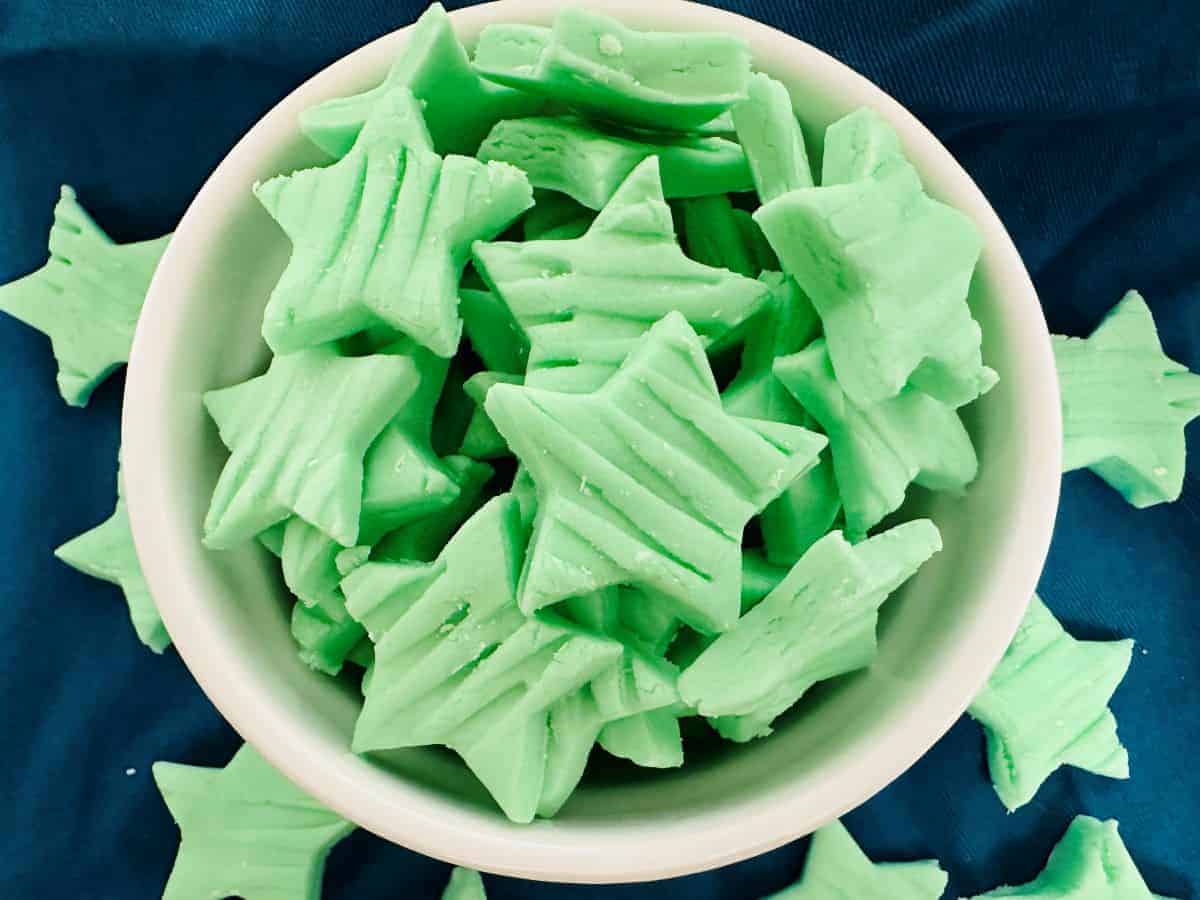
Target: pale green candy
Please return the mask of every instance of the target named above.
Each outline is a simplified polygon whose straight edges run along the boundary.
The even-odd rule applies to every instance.
[[[822,186],[845,184],[869,178],[888,178],[890,173],[909,179],[914,175],[905,156],[895,129],[875,111],[864,107],[850,113],[828,127],[825,134],[822,168]]]
[[[1200,414],[1200,376],[1164,355],[1150,310],[1139,293],[1130,291],[1088,339],[1054,336],[1053,341],[1062,397],[1064,440],[1064,472],[1088,466],[1138,508],[1179,499],[1185,475],[1185,425]]]
[[[484,404],[490,417],[536,482],[538,503],[533,538],[520,589],[521,608],[528,614],[559,601],[618,583],[643,587],[678,616],[703,631],[720,632],[734,625],[739,609],[742,532],[747,522],[814,463],[826,439],[800,427],[733,417],[724,412],[701,340],[677,311],[654,325],[613,377],[597,392],[581,395],[503,384],[491,388]]]
[[[783,567],[772,564],[759,551],[747,550],[743,552],[742,571],[741,611],[743,615],[759,603],[775,589],[788,574],[790,567]]]
[[[955,409],[909,386],[897,396],[868,408],[859,407],[846,395],[835,376],[823,338],[802,351],[777,361],[774,368],[777,377],[818,421],[828,436],[835,477],[845,512],[847,531],[853,536],[862,535],[902,504],[910,482],[935,491],[960,491],[974,480],[979,464],[970,439]]]
[[[259,533],[257,538],[261,545],[276,557],[281,557],[285,533],[289,520],[285,519]]]
[[[327,605],[310,607],[298,602],[292,609],[291,633],[299,647],[301,660],[314,669],[330,675],[337,675],[346,661],[365,636],[365,629],[347,614],[343,605],[339,608]]]
[[[134,544],[123,494],[122,478],[118,474],[118,495],[114,512],[106,521],[60,546],[54,552],[59,559],[76,570],[119,586],[125,597],[131,621],[139,640],[156,653],[162,653],[171,642],[143,575]]]
[[[565,194],[552,190],[534,190],[535,206],[522,218],[522,231],[524,240],[574,239],[586,234],[597,214]]]
[[[518,374],[524,373],[528,363],[529,341],[504,302],[489,290],[460,289],[460,310],[464,323],[464,329],[473,348],[489,370]]]
[[[659,768],[676,767],[683,764],[683,750],[677,720],[681,705],[677,688],[678,668],[663,657],[680,626],[676,618],[643,592],[625,587],[612,587],[565,601],[562,612],[586,628],[620,640],[625,649],[622,662],[596,676],[589,688],[596,707],[589,726],[595,739],[611,754],[633,760],[640,765]]]
[[[438,157],[429,148],[429,137],[415,99],[406,90],[396,90],[382,97],[351,151],[334,165],[278,176],[255,186],[256,195],[293,242],[293,255],[267,303],[262,334],[275,353],[287,353],[343,337],[382,322],[445,358],[454,355],[462,328],[458,315],[458,285],[474,240],[496,237],[532,203],[531,189],[521,171],[501,163],[486,164],[461,156]]]
[[[440,900],[487,900],[482,878],[477,871],[457,867],[452,870],[450,879],[442,895]]]
[[[489,465],[461,456],[449,456],[443,462],[459,489],[458,497],[448,505],[415,522],[405,525],[381,539],[374,549],[374,555],[381,560],[392,561],[407,560],[425,562],[434,560],[452,535],[479,507],[484,486],[495,473]]]
[[[1118,833],[1118,823],[1114,820],[1103,821],[1081,814],[1075,818],[1050,856],[1045,868],[1035,880],[1022,886],[999,888],[972,899],[1013,897],[1034,900],[1171,900],[1155,896],[1147,886]]]
[[[812,837],[802,878],[794,885],[764,900],[940,900],[946,888],[949,877],[934,860],[898,863],[873,863],[859,847],[840,821],[836,821],[817,831]]]
[[[724,270],[708,267],[687,258],[677,244],[670,208],[663,199],[657,160],[651,157],[632,173],[584,236],[575,240],[475,244],[475,261],[482,275],[511,311],[531,341],[527,385],[576,393],[594,390],[604,384],[651,325],[669,312],[680,311],[704,338],[711,341],[729,333],[757,310],[767,295],[767,285]]]
[[[722,396],[726,410],[740,416],[776,420],[813,428],[813,420],[773,373],[774,360],[804,348],[820,334],[820,323],[812,304],[792,279],[777,272],[766,272],[759,278],[771,288],[769,302],[748,322],[739,372]],[[763,511],[760,523],[768,558],[774,563],[790,567],[821,537],[831,529],[841,508],[830,451],[824,450],[818,464],[798,479],[775,501]]]
[[[684,755],[679,723],[679,712],[674,709],[661,709],[622,718],[606,724],[598,736],[598,744],[613,756],[627,759],[640,766],[648,768],[677,768],[683,765]]]
[[[432,418],[447,373],[447,361],[406,340],[389,346],[388,352],[411,360],[418,374],[418,385],[401,410],[370,447],[364,459],[364,475],[358,540],[365,545],[375,545],[384,535],[408,523],[416,522],[454,502],[460,491],[453,472],[436,456],[431,445]],[[339,624],[343,600],[339,585],[342,576],[337,559],[346,548],[299,517],[292,519],[286,526],[281,554],[284,579],[290,590],[308,606],[319,605]]]
[[[751,76],[747,88],[747,99],[733,107],[731,111],[737,137],[747,155],[756,190],[762,202],[766,203],[793,190],[812,187],[814,183],[803,134],[795,115],[789,93],[782,84],[760,73]]]
[[[490,80],[562,102],[596,117],[656,130],[687,131],[703,127],[746,96],[746,87],[750,74],[749,48],[739,39],[721,34],[636,32],[609,17],[568,7],[559,13],[552,29],[520,25],[493,25],[483,29],[473,63]]]
[[[549,708],[619,662],[625,649],[615,640],[581,631],[560,618],[526,619],[516,605],[516,584],[525,532],[516,501],[504,496],[490,502],[462,527],[433,565],[369,563],[353,571],[343,582],[350,611],[366,626],[376,643],[374,669],[352,743],[356,752],[442,743],[457,751],[511,819],[524,823],[533,819],[541,801],[547,766]]]
[[[93,389],[128,358],[134,331],[154,270],[171,236],[118,246],[99,228],[77,201],[74,189],[64,185],[60,192],[49,237],[50,260],[37,271],[0,287],[0,310],[48,335],[59,367],[57,382],[64,401],[72,406],[86,406]]]
[[[728,195],[717,194],[682,201],[684,243],[688,254],[692,259],[710,266],[726,269],[748,277],[756,277],[763,271],[758,265],[758,257],[747,239],[749,235],[739,219]]]
[[[397,89],[407,89],[422,103],[433,146],[440,153],[474,154],[491,127],[503,119],[532,114],[543,105],[541,99],[484,81],[471,65],[442,5],[434,2],[409,30],[403,49],[381,84],[361,94],[327,100],[301,112],[300,128],[313,143],[337,159],[348,153],[381,97]]]
[[[532,525],[537,507],[537,489],[533,479],[528,470],[522,465],[518,465],[510,492],[517,501],[520,507],[522,520],[528,525]]]
[[[561,192],[594,211],[604,207],[633,170],[651,155],[659,158],[665,197],[682,198],[749,190],[753,185],[744,150],[735,143],[722,137],[677,136],[608,133],[582,120],[569,117],[539,117],[500,122],[480,147],[479,160],[506,162],[524,171],[535,188]]]
[[[1129,756],[1118,740],[1116,720],[1107,705],[1130,666],[1133,641],[1077,641],[1068,634],[1036,595],[1013,641],[985,688],[969,707],[969,714],[983,725],[987,735],[989,768],[997,794],[1010,811],[1029,803],[1045,780],[1064,764],[1114,778],[1129,778]]]
[[[791,191],[762,206],[755,216],[786,270],[811,299],[820,315],[838,379],[846,393],[858,406],[869,406],[894,396],[909,384],[954,407],[969,402],[992,387],[998,377],[981,362],[981,332],[965,300],[981,245],[975,225],[963,214],[924,195],[916,170],[899,157],[870,176],[848,183]],[[837,147],[827,149],[826,166],[836,165],[829,156]]]
[[[715,641],[681,676],[678,687],[685,701],[703,715],[715,718],[719,733],[732,740],[745,741],[770,734],[772,721],[796,703],[814,684],[868,666],[875,657],[878,610],[887,597],[942,547],[939,532],[930,520],[918,520],[898,526],[853,547],[836,531],[817,542],[772,592]]]
[[[494,459],[511,455],[506,443],[489,418],[483,406],[486,395],[490,388],[499,383],[518,384],[523,383],[523,376],[486,371],[478,373],[467,380],[464,387],[468,395],[477,405],[459,451],[462,455],[481,460]]]
[[[355,827],[305,794],[267,763],[247,743],[222,770],[156,761],[153,767],[154,778],[166,804],[181,833],[181,846],[162,896],[164,900],[190,900],[235,896],[248,900],[319,900],[325,861],[330,849]]]
[[[795,398],[776,378],[772,370],[776,359],[796,352],[808,345],[820,335],[820,321],[812,304],[792,279],[777,272],[765,272],[758,278],[769,290],[766,304],[746,323],[740,370],[722,395],[725,408],[734,415],[803,424],[808,416]]]
[[[267,373],[236,386],[206,393],[203,400],[231,454],[218,481],[204,525],[206,545],[217,550],[234,546],[295,513],[345,547],[357,543],[366,451],[419,387],[419,375],[411,358],[387,355],[343,359],[329,345],[273,359]]]

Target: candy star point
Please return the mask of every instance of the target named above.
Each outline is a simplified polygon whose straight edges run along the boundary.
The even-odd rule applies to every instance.
[[[162,653],[171,642],[145,580],[134,546],[124,499],[119,496],[114,511],[108,519],[94,528],[77,536],[55,550],[55,556],[76,570],[118,585],[125,596],[131,621],[140,641],[156,653]]]
[[[858,900],[940,900],[948,882],[948,876],[934,860],[900,863],[873,863],[860,848],[839,820],[815,832],[811,841],[803,875],[796,884],[765,900],[839,900],[851,896]]]

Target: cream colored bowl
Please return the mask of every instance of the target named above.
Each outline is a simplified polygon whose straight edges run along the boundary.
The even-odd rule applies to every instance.
[[[916,507],[936,518],[946,548],[884,608],[879,659],[870,669],[814,691],[768,740],[695,752],[682,770],[664,773],[609,767],[589,776],[558,818],[524,827],[507,822],[459,762],[443,751],[411,750],[376,759],[357,758],[347,749],[361,699],[351,687],[308,670],[295,655],[276,563],[257,547],[222,554],[201,547],[201,522],[226,454],[201,406],[201,394],[259,373],[267,358],[259,333],[262,309],[290,251],[286,238],[250,193],[254,181],[320,160],[296,128],[298,112],[317,101],[365,89],[379,80],[407,40],[403,29],[348,55],[304,84],[259,121],[220,164],[187,211],[155,277],[137,333],[126,388],[123,452],[130,512],[142,566],[179,652],[213,702],[239,732],[294,781],[354,822],[394,842],[440,859],[498,873],[552,881],[615,882],[658,879],[720,866],[772,849],[820,826],[868,799],[915,762],[957,719],[1005,649],[1041,571],[1051,535],[1059,488],[1061,429],[1057,384],[1046,326],[1032,285],[1012,242],[984,196],[942,145],[907,111],[860,75],[801,41],[737,15],[677,0],[586,0],[638,28],[732,32],[750,43],[756,66],[788,85],[808,135],[817,139],[828,123],[859,106],[873,106],[894,124],[930,192],[973,217],[985,244],[971,299],[985,334],[985,360],[1001,374],[1001,384],[967,414],[981,456],[981,477],[964,498],[917,499]],[[549,23],[560,4],[549,0],[503,0],[452,13],[454,24],[469,45],[490,22]]]

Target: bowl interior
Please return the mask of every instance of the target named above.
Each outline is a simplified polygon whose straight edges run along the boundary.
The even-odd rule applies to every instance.
[[[334,65],[293,94],[256,126],[213,175],[183,220],[152,287],[131,361],[125,423],[127,489],[140,557],[177,647],[223,714],[274,763],[325,802],[372,830],[428,854],[483,869],[551,880],[620,881],[662,877],[707,868],[760,852],[807,832],[866,799],[911,764],[957,718],[1007,644],[1042,568],[1056,505],[1060,435],[1057,391],[1044,321],[1028,278],[996,215],[952,158],[913,118],[871,84],[807,45],[731,14],[679,2],[600,2],[632,26],[736,32],[750,41],[757,66],[787,85],[813,150],[828,123],[863,104],[876,108],[896,125],[930,192],[970,214],[984,235],[985,251],[972,287],[971,304],[983,328],[985,358],[1001,375],[1000,385],[967,413],[981,460],[981,476],[963,497],[915,495],[908,509],[935,518],[946,548],[888,602],[881,620],[879,658],[869,669],[814,690],[769,739],[739,746],[701,741],[681,771],[649,772],[611,761],[597,765],[557,819],[524,827],[508,824],[459,761],[446,752],[414,749],[360,760],[347,751],[361,697],[353,683],[316,674],[299,661],[292,643],[277,563],[259,548],[211,554],[200,546],[201,523],[226,453],[201,406],[201,393],[257,375],[269,358],[258,334],[265,300],[288,259],[289,242],[249,191],[255,180],[325,161],[298,133],[295,114],[312,102],[375,84],[404,43],[404,32],[387,36]],[[454,13],[460,36],[470,44],[489,21],[550,22],[557,3],[508,0]]]

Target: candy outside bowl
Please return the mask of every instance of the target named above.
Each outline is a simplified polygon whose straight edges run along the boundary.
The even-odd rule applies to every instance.
[[[350,752],[350,736],[362,700],[353,685],[311,671],[296,656],[277,564],[257,545],[222,554],[203,549],[200,527],[226,453],[200,402],[202,393],[258,374],[268,359],[260,336],[261,310],[290,250],[287,239],[250,192],[255,181],[323,160],[298,132],[297,114],[319,100],[360,91],[378,82],[407,39],[404,28],[353,52],[303,84],[258,122],[219,165],[186,212],[154,278],[136,336],[128,373],[123,430],[123,464],[133,531],[145,575],[179,653],[218,709],[264,756],[309,793],[366,829],[429,856],[491,872],[555,882],[625,882],[672,877],[736,862],[802,836],[867,800],[912,765],[960,716],[1002,654],[1018,623],[1045,561],[1058,499],[1061,447],[1059,397],[1048,333],[1035,292],[1014,245],[982,193],[944,147],[903,107],[853,70],[803,42],[744,17],[680,0],[589,0],[588,5],[641,29],[730,32],[749,42],[756,67],[787,85],[811,145],[831,121],[860,106],[873,107],[894,125],[930,193],[970,215],[985,243],[970,298],[983,329],[985,360],[1001,374],[1001,384],[966,413],[981,458],[981,476],[963,497],[918,497],[911,508],[936,519],[946,547],[883,608],[878,659],[869,669],[816,689],[763,741],[702,750],[681,770],[654,772],[613,765],[589,775],[557,818],[520,826],[506,820],[461,763],[441,750],[410,750],[361,759]],[[451,13],[458,34],[470,47],[485,25],[501,22],[549,23],[562,3],[549,0],[502,0]]]

